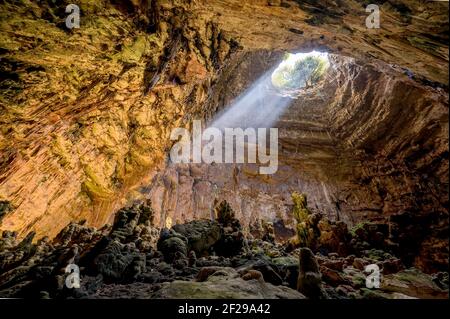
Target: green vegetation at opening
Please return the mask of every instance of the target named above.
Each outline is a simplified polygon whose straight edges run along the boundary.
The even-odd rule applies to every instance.
[[[326,72],[329,66],[328,54],[320,52],[313,51],[309,53],[286,54],[284,59],[273,73],[272,76],[272,83],[278,90],[295,90],[305,88],[309,88],[313,86],[323,79]]]

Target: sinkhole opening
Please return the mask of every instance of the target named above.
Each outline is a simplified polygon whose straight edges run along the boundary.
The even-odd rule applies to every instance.
[[[299,90],[310,89],[317,85],[325,76],[330,64],[327,52],[313,51],[308,53],[286,53],[283,60],[273,72],[271,76],[271,84],[281,93],[289,93],[298,92]]]

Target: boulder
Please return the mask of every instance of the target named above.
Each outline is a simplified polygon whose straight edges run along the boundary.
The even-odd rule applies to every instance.
[[[174,236],[165,239],[163,238],[159,241],[157,246],[159,251],[161,251],[163,255],[166,262],[172,263],[177,255],[187,256],[188,250],[187,239],[180,236]]]
[[[217,222],[225,226],[231,225],[237,221],[235,217],[235,214],[231,207],[227,201],[222,201],[219,205],[215,207],[215,214],[217,218]]]
[[[145,268],[145,255],[141,253],[132,246],[122,244],[115,240],[108,238],[108,242],[105,247],[93,260],[93,265],[97,272],[103,275],[105,281],[124,282],[134,280]]]
[[[222,201],[215,209],[215,213],[217,217],[217,222],[221,225],[222,229],[222,235],[220,239],[214,246],[214,250],[218,255],[230,257],[239,253],[243,247],[244,243],[244,236],[242,232],[242,228],[240,222],[235,218],[235,214],[231,207],[227,201]]]
[[[383,276],[381,282],[381,290],[388,292],[392,292],[401,293],[412,297],[430,299],[448,299],[448,288],[446,291],[440,287],[433,281],[433,277],[414,268],[410,268],[397,273]]]
[[[183,224],[179,224],[172,227],[173,230],[187,239],[188,243],[188,250],[194,250],[198,257],[199,256],[203,255],[209,251],[212,246],[218,242],[221,238],[222,234],[222,230],[220,226],[217,222],[208,220],[196,220]]]
[[[265,281],[275,285],[280,285],[283,283],[283,279],[278,272],[278,270],[275,265],[271,264],[265,260],[261,259],[252,263],[240,268],[239,271],[240,273],[244,273],[252,270],[257,271],[261,273]]]
[[[243,233],[239,230],[234,231],[228,227],[224,229],[224,232],[220,239],[214,246],[214,250],[217,255],[229,257],[240,253],[244,245],[244,237]]]
[[[361,271],[362,271],[366,268],[364,267],[370,264],[370,262],[362,258],[354,258],[353,263],[352,262],[353,267]]]
[[[259,277],[254,275],[248,275],[244,281],[234,269],[225,267],[216,267],[204,280],[195,282],[191,281],[176,281],[162,284],[162,288],[154,293],[150,298],[177,299],[281,299],[304,299],[305,297],[299,292],[284,286],[275,286],[265,282]]]
[[[319,266],[317,261],[312,251],[308,248],[300,248],[299,261],[299,274],[297,284],[297,290],[309,298],[314,299],[321,299],[326,298],[326,293],[322,287],[322,281],[321,274],[319,270]]]
[[[139,225],[151,226],[153,223],[154,214],[151,208],[151,202],[149,201],[140,205],[136,204],[127,208],[123,208],[116,213],[110,236],[123,242],[129,241],[133,241],[137,240],[142,230],[142,227],[136,230],[136,227]]]
[[[257,279],[255,280],[264,280],[262,273],[256,270],[250,270],[246,272],[241,276],[241,278],[246,281],[249,280]]]
[[[344,277],[341,273],[333,269],[328,268],[324,266],[320,266],[320,273],[321,271],[323,281],[332,286],[336,287],[340,285],[350,284],[349,280]]]
[[[293,257],[278,257],[272,259],[272,263],[277,267],[279,275],[282,277],[283,281],[288,284],[288,286],[294,289],[297,287],[297,282],[299,271],[299,267],[298,260]]]

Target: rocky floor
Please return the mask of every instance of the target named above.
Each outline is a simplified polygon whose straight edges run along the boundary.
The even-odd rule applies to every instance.
[[[343,299],[376,298],[448,298],[448,273],[426,274],[414,268],[410,268],[388,251],[372,248],[368,242],[360,239],[368,234],[363,226],[351,231],[320,216],[308,215],[310,223],[302,223],[298,229],[313,227],[314,220],[321,225],[318,238],[308,237],[310,249],[294,238],[283,244],[274,242],[273,228],[265,226],[265,233],[258,239],[244,233],[239,222],[227,202],[222,202],[216,209],[216,220],[197,220],[160,231],[152,226],[153,212],[146,203],[122,209],[116,213],[114,224],[98,229],[85,226],[83,222],[69,224],[52,240],[45,238],[33,242],[34,233],[30,233],[24,240],[17,242],[15,232],[4,231],[0,243],[0,297],[51,298],[299,298],[332,298]],[[382,274],[380,288],[367,289],[365,267],[370,264],[378,265]],[[69,288],[72,276],[65,271],[69,264],[78,265],[80,272],[80,288]],[[333,240],[339,240],[342,244],[333,249]]]

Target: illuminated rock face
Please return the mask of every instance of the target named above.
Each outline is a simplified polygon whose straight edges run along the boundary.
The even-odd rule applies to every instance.
[[[446,236],[443,232],[448,227],[446,203],[448,174],[447,147],[447,98],[440,89],[425,88],[391,70],[358,65],[353,60],[334,56],[333,70],[318,87],[299,95],[290,105],[275,126],[279,128],[280,144],[280,165],[275,175],[260,175],[255,164],[234,165],[230,164],[171,164],[154,178],[150,188],[144,191],[152,200],[157,224],[163,226],[167,216],[177,222],[214,216],[214,203],[225,199],[230,203],[247,232],[261,227],[263,220],[274,222],[277,240],[286,240],[295,228],[291,197],[292,192],[297,191],[308,194],[308,205],[312,212],[320,212],[334,220],[341,220],[352,226],[364,221],[370,221],[393,226],[390,237],[401,241],[405,251],[421,252],[423,258],[407,257],[425,269],[435,264],[445,265],[447,253]],[[254,79],[248,76],[250,70],[270,69],[274,58],[259,52],[238,65],[242,67],[223,81],[227,86],[217,91],[243,92],[235,87],[244,82],[251,84]],[[406,235],[400,229],[409,229],[408,223],[421,225],[410,230],[417,235],[413,241],[400,239]],[[234,98],[221,94],[219,105],[228,105]],[[426,135],[437,136],[430,141]],[[427,112],[422,109],[423,105],[429,106]],[[261,68],[262,61],[268,64]],[[418,144],[412,148],[406,145]]]
[[[380,222],[390,222],[390,216],[411,212],[411,218],[394,217],[395,224],[406,228],[418,216],[426,221],[416,232],[417,265],[427,268],[432,259],[444,259],[448,245],[442,245],[442,230],[448,226],[448,11],[445,4],[386,1],[381,7],[383,28],[368,30],[365,25],[365,7],[355,1],[273,1],[229,1],[163,2],[127,1],[120,5],[107,1],[81,1],[81,28],[70,31],[64,27],[64,6],[25,4],[1,4],[1,69],[3,73],[0,119],[0,229],[18,230],[21,238],[34,229],[38,238],[46,235],[53,237],[71,221],[85,219],[89,225],[100,226],[109,221],[114,211],[136,199],[150,197],[157,212],[154,220],[162,226],[168,217],[172,222],[211,217],[214,200],[228,199],[245,228],[262,219],[276,222],[282,234],[293,228],[290,197],[293,190],[307,193],[310,208],[351,224],[367,219]],[[230,170],[218,166],[192,165],[166,168],[165,157],[170,147],[169,135],[172,127],[187,126],[193,118],[211,119],[261,75],[279,62],[284,50],[306,50],[325,49],[332,54],[338,54],[337,70],[329,81],[295,100],[279,120],[281,146],[279,171],[273,176],[258,175],[255,167],[244,165]]]

